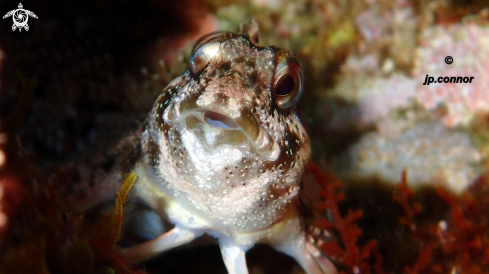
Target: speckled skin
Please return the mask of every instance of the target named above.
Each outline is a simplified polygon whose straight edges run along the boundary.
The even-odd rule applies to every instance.
[[[298,207],[297,196],[305,166],[310,157],[310,140],[300,118],[300,111],[296,103],[302,91],[302,72],[298,60],[290,53],[276,47],[259,47],[248,34],[221,33],[206,37],[195,47],[190,60],[191,69],[175,79],[166,87],[156,101],[148,117],[141,138],[142,149],[141,159],[136,165],[138,180],[136,187],[137,195],[176,225],[175,229],[154,240],[126,250],[127,256],[135,260],[145,259],[167,249],[191,241],[205,232],[218,238],[225,263],[229,273],[247,273],[244,253],[257,242],[265,242],[296,258],[308,273],[335,273],[334,267],[317,249],[306,241]],[[289,97],[274,93],[279,85],[278,80],[285,75],[284,70],[295,74],[295,84]]]

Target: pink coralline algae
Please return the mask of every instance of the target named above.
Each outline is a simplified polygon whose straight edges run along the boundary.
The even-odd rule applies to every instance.
[[[351,149],[348,162],[352,165],[346,173],[354,177],[364,177],[375,176],[387,182],[395,182],[404,169],[408,171],[409,182],[410,186],[433,185],[438,185],[459,194],[473,183],[480,174],[475,167],[481,162],[482,156],[472,144],[468,135],[462,132],[451,131],[441,124],[433,123],[421,123],[397,135],[382,135],[376,132],[367,134]]]
[[[446,107],[446,113],[442,119],[443,123],[450,128],[469,124],[476,113],[484,113],[489,111],[489,28],[469,23],[446,26],[436,26],[428,28],[420,34],[420,47],[416,49],[413,75],[417,82],[416,99],[426,110],[434,110],[440,107]],[[435,83],[428,85],[423,85],[426,75],[432,76],[436,79],[441,76],[446,77],[458,76],[465,77],[474,77],[472,83]],[[453,57],[453,62],[450,66],[444,61],[447,56]]]
[[[395,74],[387,78],[375,78],[363,79],[361,86],[357,91],[358,109],[360,112],[359,123],[364,124],[375,123],[380,119],[388,115],[390,111],[402,108],[406,108],[410,106],[410,98],[414,95],[415,89],[415,84],[413,80],[400,74]]]
[[[360,57],[351,55],[341,67],[341,75],[335,88],[330,92],[330,96],[337,97],[356,104],[352,114],[355,124],[361,128],[371,124],[376,124],[379,131],[384,131],[384,124],[388,124],[391,119],[390,114],[401,109],[408,109],[413,106],[416,89],[416,80],[397,72],[386,75],[382,70],[380,63],[377,57],[371,54]],[[347,122],[342,120],[343,125]]]

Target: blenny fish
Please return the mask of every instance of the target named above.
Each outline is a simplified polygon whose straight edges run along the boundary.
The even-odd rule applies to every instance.
[[[134,166],[138,178],[135,184],[135,195],[175,225],[172,230],[150,241],[125,249],[126,256],[132,261],[142,261],[174,247],[188,243],[206,233],[217,238],[225,265],[229,273],[248,273],[245,256],[245,252],[257,243],[265,243],[282,252],[292,256],[308,274],[336,273],[335,266],[307,239],[300,209],[299,194],[305,167],[310,159],[310,140],[302,121],[298,102],[303,92],[303,73],[300,62],[294,54],[274,46],[262,47],[258,45],[257,27],[251,27],[248,31],[238,34],[227,32],[212,33],[201,38],[193,48],[189,61],[190,69],[169,83],[157,99],[140,131],[140,154]]]

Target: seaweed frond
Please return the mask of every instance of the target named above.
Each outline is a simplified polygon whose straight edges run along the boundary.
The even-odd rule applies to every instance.
[[[125,259],[120,248],[115,245],[120,235],[123,215],[123,205],[127,202],[128,193],[136,178],[135,174],[128,176],[118,194],[117,202],[114,209],[101,214],[99,221],[94,225],[84,220],[84,216],[72,212],[65,206],[55,185],[34,166],[18,152],[19,146],[14,141],[5,151],[9,160],[7,164],[11,172],[7,175],[21,187],[22,191],[16,194],[21,198],[16,215],[7,211],[9,219],[0,250],[0,274],[12,273],[69,274],[95,274],[103,273],[140,274],[147,273],[140,269],[135,269],[133,264],[128,263]],[[8,177],[1,175],[0,181],[4,181]]]
[[[314,175],[317,181],[321,183],[322,187],[322,192],[318,194],[325,200],[318,204],[318,209],[327,212],[332,216],[332,220],[325,218],[318,218],[315,222],[316,225],[324,229],[331,229],[338,232],[341,238],[342,246],[336,239],[325,243],[321,247],[329,257],[335,258],[340,264],[344,265],[349,273],[370,273],[371,268],[370,257],[373,252],[376,263],[374,267],[377,273],[384,273],[382,265],[382,257],[377,250],[377,241],[371,240],[361,247],[358,244],[358,239],[362,232],[359,228],[356,222],[363,215],[361,210],[349,210],[347,216],[343,217],[337,204],[345,199],[344,193],[338,192],[342,185],[339,180],[334,179],[333,175],[326,176],[322,172],[319,167],[311,163],[308,168]],[[345,273],[344,271],[339,273]]]
[[[416,227],[415,216],[421,212],[422,212],[422,204],[415,202],[411,205],[409,199],[414,195],[414,191],[407,186],[407,172],[404,170],[402,174],[402,178],[398,186],[400,193],[396,193],[393,197],[395,201],[399,203],[402,207],[404,211],[405,216],[400,217],[399,223],[407,227],[414,233],[416,232]]]
[[[489,210],[489,189],[484,178],[480,179],[467,191],[458,196],[450,193],[439,187],[436,192],[450,208],[447,215],[440,220],[428,220],[423,226],[430,225],[429,231],[424,231],[417,228],[416,223],[426,221],[418,216],[422,211],[421,205],[417,203],[411,203],[410,199],[415,197],[415,193],[407,187],[407,178],[405,171],[399,186],[400,193],[394,195],[394,199],[403,207],[405,216],[399,218],[399,223],[408,228],[410,232],[417,241],[420,249],[417,260],[410,266],[404,266],[405,274],[432,273],[458,273],[479,274],[489,272],[489,237],[487,233],[489,226],[488,222]]]
[[[127,201],[127,197],[130,190],[136,179],[136,173],[134,172],[125,179],[123,184],[120,189],[117,193],[117,197],[115,206],[112,211],[106,211],[102,212],[96,225],[95,232],[94,236],[92,237],[91,242],[103,248],[110,248],[114,246],[118,240],[120,236],[122,228],[123,216],[124,215],[123,208]]]
[[[459,196],[454,196],[439,188],[437,192],[446,202],[453,207],[449,216],[436,231],[439,247],[439,253],[448,258],[452,263],[452,268],[460,272],[472,274],[485,273],[489,270],[489,236],[487,232],[489,228],[489,190],[486,184],[485,178],[482,178],[467,192]]]
[[[405,266],[405,273],[408,274],[418,274],[422,270],[432,263],[432,250],[430,247],[426,247],[420,251],[417,259],[412,267]]]
[[[427,237],[421,235],[422,233],[418,231],[416,224],[417,222],[416,217],[422,212],[423,208],[421,204],[417,202],[410,202],[416,192],[408,187],[407,172],[408,171],[404,170],[401,177],[401,182],[397,186],[399,190],[399,193],[394,194],[393,199],[400,204],[405,214],[399,218],[399,224],[406,227],[414,237],[418,240],[418,244],[421,249],[416,260],[412,266],[405,266],[404,269],[406,274],[417,274],[421,271],[433,266],[432,255],[432,250],[430,241],[423,240]]]

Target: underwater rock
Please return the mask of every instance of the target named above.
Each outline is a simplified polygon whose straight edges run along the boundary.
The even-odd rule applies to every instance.
[[[414,11],[409,1],[399,0],[397,1],[392,1],[388,7],[380,2],[371,2],[369,8],[357,15],[355,20],[358,29],[364,39],[360,46],[360,50],[364,52],[376,53],[379,57],[392,60],[394,65],[399,68],[405,68],[411,66],[416,45],[416,39],[417,27],[420,19]]]
[[[362,127],[369,124],[378,122],[381,119],[388,115],[391,111],[395,111],[401,108],[406,108],[410,106],[410,100],[415,94],[415,81],[411,78],[405,76],[401,74],[394,74],[388,78],[360,76],[352,79],[344,79],[335,87],[335,92],[340,93],[339,96],[350,101],[357,102],[356,110],[358,113],[357,123]],[[349,89],[349,93],[342,92]]]
[[[446,106],[446,113],[442,119],[443,124],[451,128],[461,125],[468,125],[477,112],[489,112],[489,81],[486,80],[489,73],[489,28],[469,23],[461,23],[448,26],[437,25],[426,29],[419,35],[420,45],[415,52],[415,63],[413,75],[417,82],[416,99],[423,107],[429,110],[434,110],[442,106]],[[474,77],[472,83],[435,83],[428,85],[422,85],[427,74],[436,78],[440,76],[451,76]],[[453,56],[453,64],[447,65],[443,59],[448,56]]]
[[[403,67],[394,54],[383,55],[378,53],[372,43],[377,40],[366,41],[371,44],[367,51],[350,55],[343,64],[335,87],[328,91],[327,100],[321,104],[321,110],[329,110],[328,117],[337,117],[331,122],[325,122],[323,128],[332,129],[331,125],[340,125],[333,128],[336,134],[359,129],[357,136],[360,140],[353,138],[340,157],[325,161],[337,167],[333,172],[339,172],[347,178],[363,179],[376,176],[385,181],[395,183],[403,170],[407,170],[409,183],[414,186],[427,185],[440,185],[456,193],[460,193],[473,183],[483,171],[476,166],[482,162],[483,154],[479,144],[472,143],[471,137],[480,137],[474,130],[474,117],[482,117],[489,112],[489,83],[486,79],[489,71],[489,27],[466,22],[445,26],[428,26],[416,34],[418,41],[412,68]],[[428,85],[423,85],[426,75],[432,76],[436,79],[441,76],[474,77],[473,83],[435,83]],[[446,56],[452,56],[455,61],[450,65],[445,63]],[[467,128],[467,133],[451,131],[460,127]],[[368,21],[370,17],[365,13],[360,19]],[[373,33],[381,29],[368,29]],[[373,36],[385,38],[385,34]],[[376,26],[371,24],[362,27]],[[334,164],[338,159],[340,164]]]
[[[376,132],[367,134],[347,153],[342,158],[349,166],[340,173],[348,177],[362,178],[377,177],[387,182],[394,184],[399,181],[399,175],[405,170],[407,171],[409,184],[414,187],[436,184],[456,193],[460,193],[473,183],[480,174],[475,166],[481,162],[482,156],[472,144],[469,135],[465,133],[452,131],[439,123],[421,123],[400,134],[382,135]]]

